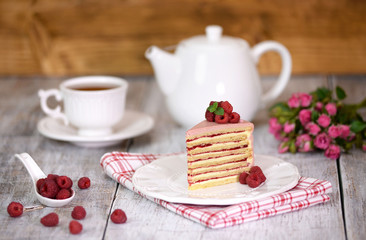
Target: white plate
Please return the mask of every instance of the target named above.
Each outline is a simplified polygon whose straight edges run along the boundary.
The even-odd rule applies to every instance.
[[[49,117],[44,118],[40,120],[37,127],[39,132],[46,137],[56,140],[71,142],[77,145],[85,147],[104,147],[114,145],[120,142],[125,139],[131,138],[145,133],[152,129],[154,124],[154,120],[148,115],[144,113],[130,110],[126,110],[125,114],[121,122],[116,125],[112,134],[104,136],[92,136],[94,137],[81,136],[77,134],[77,129],[72,126],[65,126],[62,121]]]
[[[191,204],[204,205],[230,205],[266,197],[286,191],[296,186],[300,177],[296,166],[273,156],[255,155],[255,165],[260,166],[267,178],[266,182],[255,188],[250,188],[249,186],[238,183],[233,183],[220,186],[188,191],[187,172],[187,162],[186,155],[182,154],[160,158],[153,162],[138,169],[133,176],[132,181],[135,188],[145,195],[155,198],[161,199],[170,202]]]

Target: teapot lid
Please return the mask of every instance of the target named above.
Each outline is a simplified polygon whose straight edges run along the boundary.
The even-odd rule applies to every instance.
[[[180,45],[187,47],[196,47],[215,46],[215,47],[219,46],[234,47],[234,48],[247,47],[249,46],[247,42],[244,40],[240,38],[231,37],[222,35],[223,29],[221,26],[215,25],[210,25],[205,28],[206,35],[200,35],[192,37],[182,41]]]

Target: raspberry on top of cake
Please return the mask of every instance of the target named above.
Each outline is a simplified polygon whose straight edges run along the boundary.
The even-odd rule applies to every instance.
[[[206,119],[186,132],[187,157],[188,163],[188,189],[193,190],[221,185],[239,181],[239,175],[244,171],[249,172],[250,169],[254,162],[253,155],[253,138],[252,134],[254,129],[254,125],[248,121],[240,120],[239,114],[235,113],[230,103],[226,102],[211,102],[206,112]]]

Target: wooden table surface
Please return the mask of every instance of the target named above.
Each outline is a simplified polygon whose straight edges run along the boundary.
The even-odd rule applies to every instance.
[[[366,193],[365,189],[366,153],[354,149],[349,154],[344,154],[336,161],[325,158],[322,153],[292,154],[278,154],[277,150],[278,142],[268,133],[267,110],[260,110],[253,121],[255,125],[254,139],[255,153],[277,156],[297,166],[301,175],[330,181],[333,187],[329,202],[298,211],[222,229],[214,230],[180,216],[122,187],[104,173],[99,163],[100,158],[105,152],[120,151],[144,153],[168,153],[185,151],[185,129],[177,125],[168,114],[164,102],[164,98],[152,77],[126,77],[130,85],[127,101],[127,108],[145,112],[155,119],[155,127],[147,134],[126,140],[115,146],[100,148],[82,148],[71,143],[52,140],[41,135],[37,129],[37,123],[45,116],[40,108],[37,90],[57,87],[63,78],[38,78],[2,77],[0,81],[0,205],[0,239],[176,239],[307,239],[366,239]],[[61,208],[47,208],[26,212],[20,218],[10,218],[5,210],[11,201],[17,201],[28,207],[40,205],[33,193],[31,179],[20,161],[14,158],[14,153],[27,152],[33,156],[44,172],[68,175],[75,181],[83,176],[88,176],[93,184],[86,191],[75,188],[76,196],[70,204]],[[365,97],[366,89],[366,78],[362,76],[297,76],[292,78],[285,91],[277,100],[285,100],[295,91],[311,92],[320,86],[334,87],[339,84],[347,91],[349,103],[359,101]],[[87,216],[82,222],[84,229],[80,235],[71,235],[68,229],[72,208],[80,204],[87,210]],[[40,224],[40,218],[51,212],[59,213],[60,222],[57,227],[47,228]],[[111,223],[109,215],[116,208],[121,208],[127,213],[128,222],[120,225]],[[263,86],[266,90],[273,82],[273,77],[266,77],[263,81]]]

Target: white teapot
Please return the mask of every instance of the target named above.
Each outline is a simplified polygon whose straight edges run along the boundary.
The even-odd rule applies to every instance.
[[[245,40],[227,36],[222,36],[222,27],[214,25],[206,27],[206,35],[195,36],[180,42],[174,54],[165,51],[155,46],[149,47],[145,53],[146,58],[150,60],[159,86],[166,97],[167,106],[173,118],[183,126],[189,128],[205,119],[205,111],[211,101],[229,101],[233,106],[235,111],[239,113],[242,119],[252,120],[257,110],[275,99],[284,89],[290,77],[292,65],[290,53],[282,44],[274,41],[264,41],[251,48]],[[259,76],[256,67],[261,55],[268,51],[276,51],[282,59],[282,69],[278,80],[270,90],[263,94]]]

